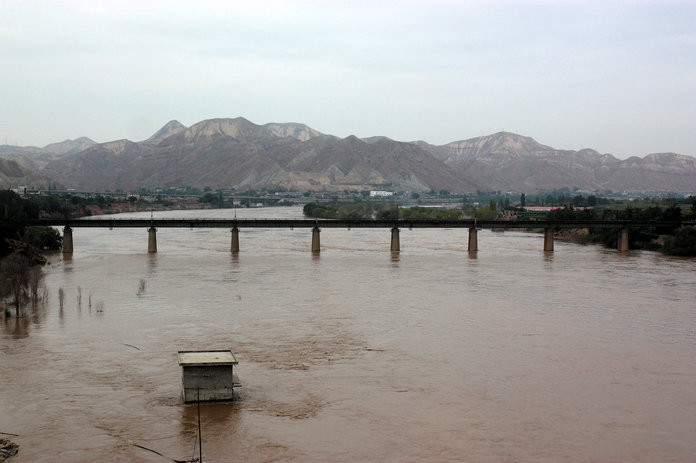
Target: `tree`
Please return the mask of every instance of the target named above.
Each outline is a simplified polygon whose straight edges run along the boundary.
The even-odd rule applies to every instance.
[[[673,203],[667,208],[666,208],[662,214],[662,221],[682,221],[682,211],[680,207]]]
[[[210,192],[208,192],[201,196],[198,200],[198,202],[207,203],[211,204],[211,205],[217,201],[217,196]]]
[[[497,217],[497,213],[495,209],[487,208],[483,207],[485,208],[480,208],[475,210],[475,218],[479,220],[495,220]]]
[[[680,227],[672,236],[665,236],[662,250],[665,254],[681,256],[696,256],[696,227]]]
[[[62,247],[62,238],[59,232],[54,227],[32,226],[30,227],[26,227],[23,238],[23,241],[29,245],[43,251],[50,250],[60,250]]]
[[[41,298],[39,291],[41,287],[41,281],[43,276],[43,272],[40,266],[32,266],[29,272],[28,285],[30,300],[33,307],[37,307],[36,306]]]
[[[520,206],[521,208],[525,208],[526,204],[526,196],[523,192],[520,197]]]
[[[28,258],[19,253],[13,253],[3,259],[0,265],[0,274],[2,278],[7,284],[9,290],[14,300],[16,316],[19,316],[22,301],[26,292],[26,289],[30,281],[30,272],[31,266]]]
[[[22,198],[17,194],[9,190],[0,191],[0,257],[10,254],[12,252],[10,248],[8,240],[17,240],[23,235],[26,222],[31,219],[38,218],[39,212],[38,206],[30,201]]]
[[[399,212],[398,208],[392,208],[390,209],[386,209],[382,211],[377,214],[377,218],[381,220],[397,220],[399,217]]]

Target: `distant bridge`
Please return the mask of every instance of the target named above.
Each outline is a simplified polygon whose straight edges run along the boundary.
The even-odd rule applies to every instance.
[[[483,221],[471,219],[451,220],[425,219],[335,219],[175,219],[128,219],[92,218],[72,219],[39,219],[30,221],[29,225],[64,226],[64,242],[63,253],[73,253],[72,228],[147,228],[149,233],[148,252],[156,252],[156,228],[226,228],[232,231],[231,252],[239,252],[239,228],[281,228],[285,229],[304,228],[312,228],[312,252],[320,252],[319,232],[321,228],[391,228],[391,251],[396,252],[400,251],[399,228],[469,228],[469,251],[478,251],[477,234],[478,229],[519,230],[544,229],[544,251],[553,252],[553,234],[556,229],[614,229],[618,231],[618,250],[623,251],[628,250],[628,233],[631,228],[676,228],[683,225],[694,226],[696,222],[692,221],[669,222],[609,220],[532,220],[528,221],[510,220],[489,220]]]

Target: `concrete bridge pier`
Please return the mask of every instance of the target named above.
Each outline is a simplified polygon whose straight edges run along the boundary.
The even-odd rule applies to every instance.
[[[148,253],[156,253],[157,251],[156,230],[157,229],[153,226],[148,229]]]
[[[391,230],[391,252],[400,252],[400,231],[397,227],[393,227]]]
[[[240,248],[239,245],[239,232],[238,227],[234,226],[231,231],[231,252],[234,253],[239,253]]]
[[[554,231],[552,228],[548,228],[544,230],[544,252],[553,252],[554,250]]]
[[[468,251],[471,252],[476,252],[478,251],[478,247],[477,234],[478,230],[474,227],[473,227],[469,229],[468,242]]]
[[[623,228],[618,231],[618,241],[617,248],[619,252],[624,252],[629,250],[629,232],[628,228]]]
[[[312,230],[312,237],[311,250],[314,254],[320,252],[320,230],[318,226],[315,226]]]
[[[63,244],[62,248],[63,250],[63,254],[73,254],[73,240],[72,229],[66,224],[63,231]]]

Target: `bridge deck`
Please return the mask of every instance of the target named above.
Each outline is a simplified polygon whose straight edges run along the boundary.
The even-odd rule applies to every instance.
[[[89,228],[230,228],[311,228],[315,227],[324,228],[467,228],[500,229],[564,229],[597,228],[610,229],[652,227],[678,227],[684,225],[695,226],[696,222],[692,221],[670,222],[634,221],[576,221],[548,220],[526,221],[502,220],[479,221],[469,220],[432,220],[428,219],[410,220],[380,220],[346,219],[331,220],[323,219],[133,219],[84,218],[82,219],[42,219],[30,221],[29,225],[62,226]]]

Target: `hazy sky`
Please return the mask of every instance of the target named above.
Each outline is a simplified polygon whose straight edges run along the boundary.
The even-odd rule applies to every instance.
[[[670,151],[696,156],[696,1],[364,1],[82,1],[0,1],[0,144],[38,145],[86,136],[100,142],[124,138],[143,140],[173,118],[188,126],[208,118],[242,116],[257,124],[272,122],[300,122],[322,132],[344,137],[382,135],[401,141],[422,139],[437,145],[505,130],[523,134],[559,149],[591,148],[620,157]]]

